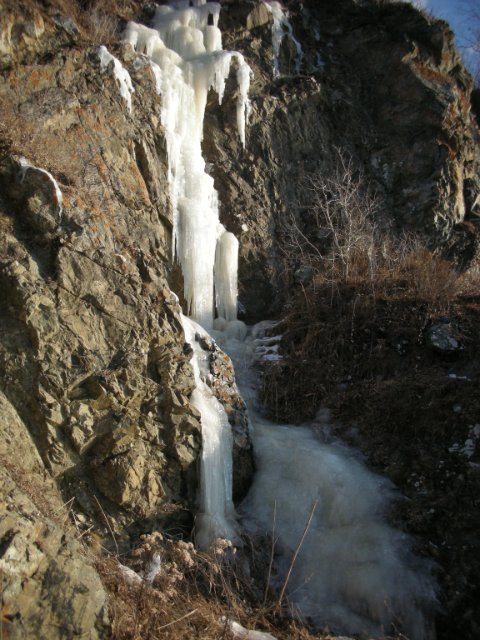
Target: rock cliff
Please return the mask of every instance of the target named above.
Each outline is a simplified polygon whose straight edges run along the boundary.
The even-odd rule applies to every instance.
[[[12,638],[107,637],[106,596],[97,573],[77,537],[96,530],[106,547],[128,550],[142,533],[174,526],[188,537],[195,512],[201,432],[200,416],[189,401],[194,386],[190,350],[181,327],[182,277],[172,259],[172,210],[168,194],[166,145],[154,75],[146,60],[119,42],[126,19],[149,20],[150,3],[25,2],[4,2],[0,15],[0,252],[0,458],[0,566],[3,574],[2,623]],[[222,3],[223,47],[241,51],[253,70],[250,117],[245,150],[236,133],[235,88],[229,83],[222,107],[211,94],[206,118],[203,150],[220,197],[222,223],[240,239],[240,299],[247,319],[259,319],[280,310],[291,275],[285,273],[285,224],[292,216],[300,226],[309,203],[305,180],[332,169],[338,148],[350,155],[383,201],[382,224],[394,234],[412,230],[463,264],[474,258],[480,201],[478,128],[470,116],[471,81],[458,56],[447,24],[430,19],[407,4],[324,0],[320,2],[289,2],[292,26],[304,52],[299,69],[294,68],[295,47],[284,37],[279,58],[280,75],[273,78],[272,15],[261,2]],[[210,354],[212,388],[226,408],[234,433],[234,491],[237,501],[246,493],[253,468],[244,405],[236,389],[230,361],[214,344],[202,345]],[[121,91],[112,64],[102,66],[98,48],[106,43],[132,78],[132,90]]]

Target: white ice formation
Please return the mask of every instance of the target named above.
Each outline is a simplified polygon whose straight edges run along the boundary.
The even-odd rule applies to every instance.
[[[35,166],[29,163],[24,157],[19,157],[20,171],[20,181],[24,181],[27,171],[30,169],[40,173],[46,176],[47,180],[51,183],[54,195],[54,202],[58,207],[58,211],[61,216],[63,208],[63,195],[61,191],[57,182],[50,172],[41,168]]]
[[[215,281],[216,303],[218,316],[228,321],[236,320],[237,314],[237,298],[238,242],[237,238],[231,232],[224,232],[218,240],[216,249],[215,264]]]
[[[245,131],[249,108],[248,94],[251,70],[240,53],[223,50],[221,32],[218,27],[220,8],[219,3],[196,0],[192,2],[179,1],[157,7],[151,28],[131,22],[127,25],[124,38],[137,52],[146,55],[151,61],[157,89],[162,97],[161,120],[165,130],[169,168],[169,183],[174,215],[173,250],[181,265],[184,279],[184,295],[187,305],[187,313],[207,329],[212,327],[216,298],[217,314],[233,319],[236,315],[236,271],[238,243],[219,221],[218,197],[212,178],[208,175],[201,149],[204,117],[208,92],[212,88],[216,93],[221,104],[232,62],[235,62],[238,87],[237,122],[241,142],[245,146]],[[222,272],[217,274],[216,263],[221,266]]]
[[[273,0],[265,0],[264,4],[273,17],[272,32],[273,66],[273,73],[274,77],[280,76],[279,61],[280,48],[284,37],[287,36],[292,42],[295,48],[296,52],[294,63],[294,70],[298,75],[303,57],[303,53],[301,45],[298,40],[294,37],[292,26],[288,17],[288,14],[280,2]]]
[[[191,396],[191,403],[200,411],[202,428],[202,449],[199,508],[196,518],[195,529],[196,545],[202,549],[208,549],[216,538],[225,538],[232,541],[238,539],[236,518],[232,498],[232,431],[225,411],[204,380],[209,373],[208,362],[209,353],[204,351],[196,339],[196,335],[209,337],[202,327],[183,315],[181,319],[186,339],[193,349],[192,363],[196,387]]]
[[[348,634],[365,633],[369,637],[383,637],[396,628],[401,629],[410,640],[432,640],[424,613],[435,601],[433,584],[428,572],[410,553],[408,537],[386,524],[385,511],[393,493],[391,483],[370,472],[348,447],[338,442],[322,439],[315,424],[307,426],[276,425],[262,418],[255,403],[258,381],[248,364],[265,356],[265,351],[278,343],[279,336],[265,337],[265,329],[273,329],[272,324],[264,323],[254,327],[244,342],[225,338],[222,346],[234,361],[238,386],[247,404],[253,427],[253,439],[257,468],[252,487],[241,508],[244,526],[252,533],[271,534],[276,541],[273,585],[283,586],[291,559],[299,543],[313,508],[312,519],[288,582],[288,598],[295,615],[313,622],[317,627]]]
[[[230,620],[224,617],[222,617],[220,621],[224,626],[228,628],[234,640],[276,640],[276,638],[267,632],[263,632],[255,630],[248,629],[244,627],[239,623],[235,621]]]
[[[98,54],[100,61],[100,67],[102,72],[106,70],[112,62],[113,66],[113,72],[116,82],[118,83],[120,94],[125,101],[130,113],[132,110],[132,103],[131,94],[134,93],[134,88],[132,84],[131,78],[127,70],[122,65],[120,61],[110,53],[106,47],[102,45],[99,47]]]

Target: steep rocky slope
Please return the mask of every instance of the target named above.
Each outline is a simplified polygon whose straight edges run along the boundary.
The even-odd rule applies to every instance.
[[[147,3],[65,3],[52,1],[3,3],[0,18],[0,291],[1,456],[0,525],[0,560],[3,574],[2,623],[13,637],[107,637],[105,595],[100,580],[77,538],[97,531],[105,546],[125,550],[136,544],[140,533],[166,529],[189,536],[195,511],[201,431],[199,416],[189,400],[194,385],[190,357],[178,316],[182,294],[181,273],[171,261],[172,210],[168,195],[166,148],[154,75],[146,61],[118,42],[126,18],[148,20],[153,8]],[[394,233],[412,229],[463,263],[475,254],[475,226],[480,206],[478,131],[469,115],[470,80],[457,57],[447,25],[427,19],[408,5],[322,1],[290,4],[294,31],[305,52],[299,71],[293,72],[294,45],[285,37],[281,50],[279,78],[272,77],[271,15],[261,3],[223,3],[224,47],[241,51],[252,67],[251,113],[245,151],[241,146],[235,127],[235,87],[229,86],[221,108],[212,93],[206,120],[203,149],[220,196],[222,223],[240,239],[240,298],[249,319],[279,312],[292,283],[291,270],[302,266],[300,256],[284,260],[289,248],[285,225],[308,223],[309,197],[305,180],[333,170],[338,148],[350,155],[384,203],[380,223]],[[243,404],[237,393],[229,360],[213,345],[203,345],[212,351],[213,386],[227,409],[235,435],[234,476],[236,499],[243,497],[253,470]],[[133,82],[130,110],[110,66],[102,68],[97,46],[107,44],[128,70]]]

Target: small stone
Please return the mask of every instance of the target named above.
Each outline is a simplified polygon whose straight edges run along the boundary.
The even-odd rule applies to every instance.
[[[460,346],[457,340],[454,336],[454,329],[451,323],[447,322],[448,323],[438,323],[429,328],[427,335],[427,340],[430,347],[439,352],[446,353],[452,353],[459,350]]]

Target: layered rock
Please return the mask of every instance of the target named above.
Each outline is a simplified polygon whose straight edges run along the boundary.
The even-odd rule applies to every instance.
[[[305,51],[299,74],[295,72],[293,43],[285,36],[280,50],[279,77],[274,79],[271,52],[271,17],[259,7],[231,6],[222,14],[225,26],[238,25],[226,34],[227,46],[240,50],[253,67],[252,106],[246,149],[243,153],[234,137],[232,116],[226,121],[225,111],[212,110],[204,150],[209,157],[223,204],[222,221],[240,237],[240,264],[241,298],[249,316],[259,317],[278,307],[280,284],[285,280],[283,253],[289,250],[281,230],[293,215],[300,228],[310,203],[306,185],[332,172],[339,152],[349,155],[373,191],[382,199],[382,219],[378,222],[396,234],[409,231],[465,263],[474,256],[480,201],[478,128],[469,111],[472,82],[453,45],[453,35],[447,24],[429,17],[404,3],[345,2],[289,3],[294,31]]]
[[[1,401],[0,562],[8,577],[4,603],[12,637],[57,637],[54,628],[66,623],[65,637],[103,637],[104,595],[91,563],[71,530],[62,535],[70,506],[82,531],[94,525],[109,546],[129,544],[139,531],[161,528],[172,521],[188,534],[196,502],[201,431],[200,417],[189,401],[194,384],[188,348],[178,317],[183,290],[178,267],[171,263],[172,216],[168,193],[166,148],[154,75],[148,61],[121,44],[110,48],[132,78],[131,110],[120,89],[112,64],[101,65],[97,46],[81,38],[82,29],[60,0],[40,10],[6,1],[0,21],[0,291],[0,349]],[[285,38],[280,49],[279,78],[273,78],[271,16],[262,3],[223,3],[224,47],[241,51],[253,69],[252,107],[245,151],[236,132],[236,90],[230,82],[221,108],[211,99],[205,124],[203,150],[220,195],[222,223],[240,239],[240,297],[250,319],[278,310],[285,280],[283,225],[291,213],[299,225],[309,204],[303,181],[333,167],[337,148],[351,155],[385,203],[384,215],[396,231],[411,229],[465,260],[474,253],[476,219],[479,215],[478,130],[469,115],[470,80],[454,51],[450,29],[405,5],[329,1],[290,3],[292,27],[305,52],[299,74],[294,70],[292,42]],[[227,410],[234,432],[234,488],[237,499],[245,493],[253,468],[244,405],[236,390],[230,362],[214,343],[203,346],[210,352],[211,386]]]
[[[171,264],[171,212],[168,194],[165,144],[159,113],[161,103],[150,64],[127,48],[119,53],[133,81],[131,111],[121,90],[113,63],[102,66],[98,47],[83,47],[73,41],[66,47],[63,37],[65,20],[44,16],[46,28],[37,34],[37,48],[26,51],[23,43],[8,37],[2,97],[5,105],[4,127],[8,127],[0,169],[2,234],[1,238],[2,334],[0,361],[5,393],[31,434],[47,471],[59,481],[65,500],[75,497],[74,507],[87,524],[95,523],[107,533],[106,518],[120,540],[129,527],[159,526],[170,518],[190,529],[190,513],[195,507],[198,480],[197,465],[201,443],[200,417],[188,400],[194,385],[189,352],[179,320],[180,307],[168,284],[180,282]],[[238,405],[233,385],[218,384],[220,400]],[[21,32],[20,16],[12,14],[11,35]],[[52,55],[30,61],[35,52],[42,54],[48,42]],[[251,457],[250,442],[244,437],[240,450]],[[13,71],[12,59],[25,62]]]

